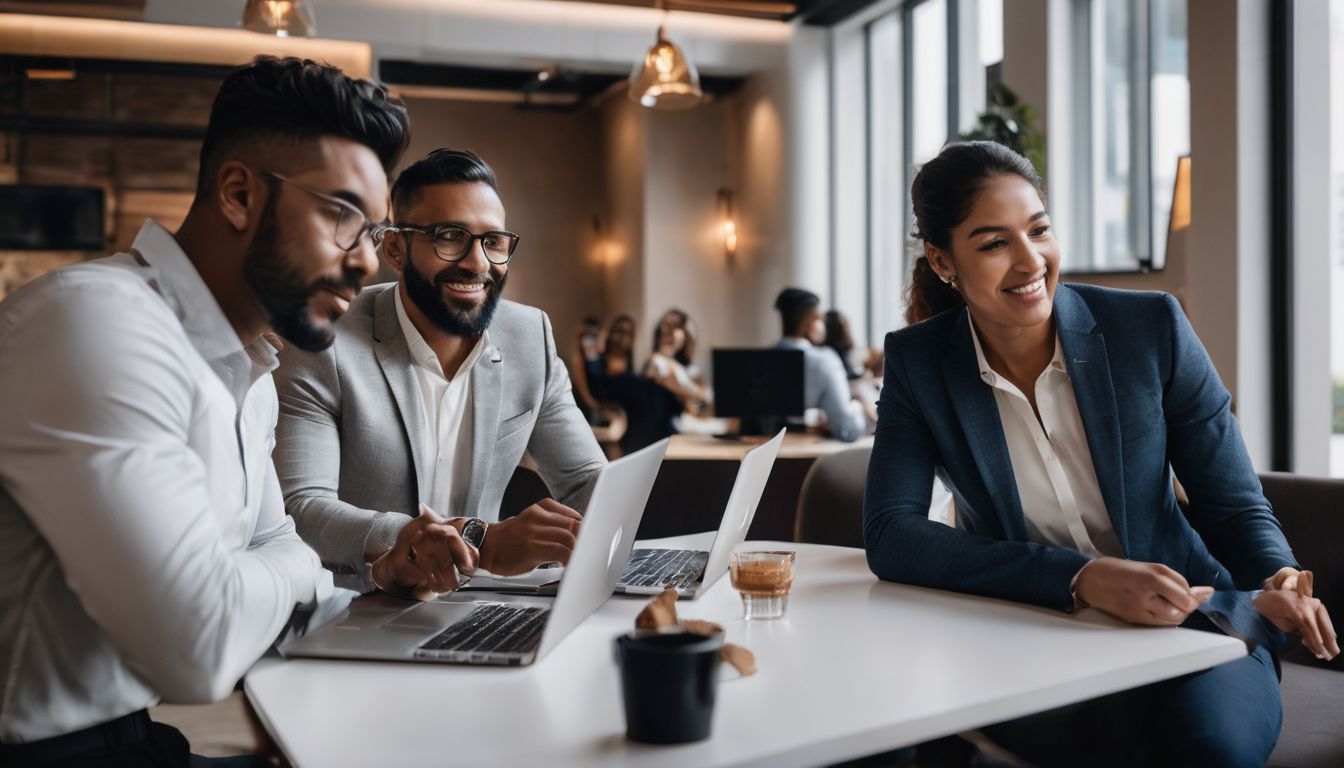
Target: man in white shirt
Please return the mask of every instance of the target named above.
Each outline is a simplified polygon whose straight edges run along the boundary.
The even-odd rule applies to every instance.
[[[386,177],[407,144],[407,113],[378,86],[310,61],[261,57],[226,77],[215,100],[202,150],[196,199],[175,235],[147,220],[129,252],[55,271],[10,296],[0,311],[0,533],[0,765],[199,765],[179,732],[149,720],[145,709],[162,700],[191,704],[221,699],[276,638],[342,610],[351,593],[337,589],[285,514],[270,455],[278,403],[271,377],[280,335],[297,347],[316,349],[331,343],[332,327],[374,267],[388,207]]]
[[[820,408],[826,417],[828,429],[832,437],[847,442],[854,441],[866,433],[868,424],[861,404],[852,398],[849,383],[842,361],[833,351],[819,346],[825,334],[824,317],[820,307],[820,297],[809,291],[793,287],[784,289],[778,296],[775,305],[781,316],[783,337],[777,345],[777,349],[796,349],[804,352],[804,379],[805,407]]]
[[[478,549],[480,567],[498,575],[519,575],[546,561],[568,562],[592,480],[606,460],[573,397],[567,370],[557,355],[549,320],[541,310],[500,299],[520,237],[506,229],[505,210],[493,170],[474,153],[440,148],[402,171],[391,191],[397,234],[386,239],[383,252],[401,279],[366,290],[339,325],[334,346],[321,352],[286,351],[277,379],[281,411],[275,460],[287,507],[300,532],[344,586],[426,598],[457,585],[450,572],[436,584],[422,579],[414,567],[427,559],[417,533],[406,548],[396,545],[419,525],[450,527]],[[553,496],[505,520],[498,519],[504,491],[526,450]]]

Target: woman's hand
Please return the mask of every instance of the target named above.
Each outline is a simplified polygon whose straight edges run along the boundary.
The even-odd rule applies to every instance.
[[[1266,580],[1264,590],[1253,600],[1257,610],[1282,631],[1299,636],[1303,644],[1318,658],[1324,660],[1332,659],[1340,653],[1337,636],[1324,604],[1312,596],[1313,580],[1311,571],[1299,571],[1293,568],[1284,568]]]
[[[1162,564],[1141,562],[1111,557],[1102,557],[1090,562],[1078,572],[1074,586],[1075,595],[1081,600],[1118,618],[1136,624],[1171,626],[1179,625],[1195,610],[1213,595],[1213,587],[1191,587],[1182,575]]]

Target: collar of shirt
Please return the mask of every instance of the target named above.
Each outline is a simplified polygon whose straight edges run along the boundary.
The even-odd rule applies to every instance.
[[[973,343],[982,380],[990,386],[1021,395],[1013,384],[1005,378],[994,372],[987,360],[977,333],[975,324],[968,307],[967,316]],[[1041,375],[1043,377],[1052,371],[1062,373],[1067,377],[1068,373],[1063,359],[1062,346],[1058,333],[1056,332],[1053,357],[1045,370]]]
[[[798,337],[784,336],[779,343],[779,346],[789,348],[804,350],[815,347],[808,339]]]
[[[402,299],[400,286],[394,288],[394,302],[399,323],[414,364],[444,380],[448,380],[433,349],[427,344],[406,313]],[[453,376],[454,380],[471,370],[489,343],[489,333],[487,329],[462,364]]]
[[[153,219],[147,219],[131,246],[154,271],[160,292],[172,307],[188,337],[203,359],[211,364],[242,352],[252,370],[251,380],[277,368],[279,347],[263,335],[247,345],[243,344],[194,265],[171,234]]]

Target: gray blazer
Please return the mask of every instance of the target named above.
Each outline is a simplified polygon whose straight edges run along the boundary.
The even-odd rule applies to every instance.
[[[424,442],[427,423],[406,340],[399,325],[395,304],[396,282],[366,288],[337,325],[334,345],[314,354],[290,346],[281,355],[281,367],[274,373],[280,404],[274,459],[287,507],[303,539],[317,551],[340,585],[365,591],[373,589],[363,552],[389,548],[429,492]],[[532,454],[548,487],[559,501],[583,511],[593,477],[606,460],[574,400],[567,371],[558,357],[548,317],[539,309],[501,300],[489,330],[489,346],[471,371],[474,410],[472,470],[465,513],[496,520],[504,491],[525,450]]]

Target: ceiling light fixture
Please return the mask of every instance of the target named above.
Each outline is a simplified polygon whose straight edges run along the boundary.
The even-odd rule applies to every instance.
[[[316,29],[311,9],[308,3],[301,0],[248,0],[243,13],[242,26],[251,31],[283,37],[311,37],[316,35]]]
[[[697,70],[687,58],[681,48],[666,37],[665,21],[659,25],[656,42],[635,66],[629,80],[629,97],[647,108],[662,110],[680,110],[698,106],[704,99]]]

